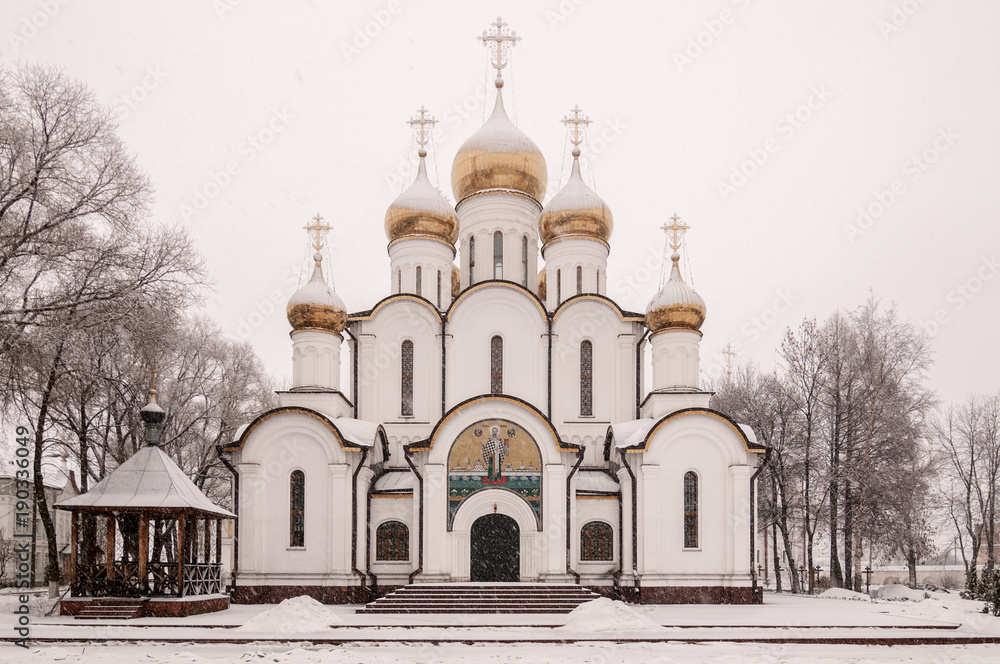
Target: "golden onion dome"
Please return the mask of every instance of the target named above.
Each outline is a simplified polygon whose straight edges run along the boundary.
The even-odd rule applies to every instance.
[[[291,296],[286,307],[287,318],[294,330],[318,329],[339,333],[345,329],[347,317],[345,304],[337,294],[332,290],[323,277],[321,266],[322,256],[317,252],[314,256],[315,268],[309,281]]]
[[[426,236],[444,241],[452,245],[456,242],[459,232],[459,221],[454,209],[440,191],[432,185],[427,175],[425,162],[426,152],[421,148],[417,175],[414,181],[389,207],[385,216],[385,230],[387,238],[391,242],[404,237],[417,237]]]
[[[698,331],[704,322],[706,315],[706,304],[702,297],[683,281],[679,269],[679,255],[676,251],[671,255],[672,266],[669,278],[664,285],[652,299],[646,310],[646,325],[653,332],[668,329],[686,329]]]
[[[607,242],[613,230],[613,215],[605,203],[584,181],[581,175],[579,160],[579,150],[575,148],[572,172],[567,183],[542,210],[539,223],[539,233],[543,246],[557,238],[572,236],[598,239]]]
[[[501,94],[502,80],[497,80],[498,89],[494,111],[485,124],[462,145],[455,157],[452,168],[452,184],[453,192],[458,203],[471,196],[488,191],[511,191],[526,195],[541,205],[547,186],[547,171],[544,157],[536,144],[516,127],[506,114]]]
[[[538,273],[537,290],[537,295],[541,300],[545,300],[547,295],[547,274],[544,268]]]

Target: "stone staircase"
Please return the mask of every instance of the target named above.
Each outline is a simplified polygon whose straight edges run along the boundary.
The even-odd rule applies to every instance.
[[[358,609],[356,613],[371,614],[518,614],[566,614],[585,602],[596,599],[600,596],[581,586],[564,584],[500,583],[465,584],[461,583],[422,584],[418,583],[403,587]]]
[[[144,617],[143,607],[145,600],[141,599],[129,599],[125,598],[115,599],[95,599],[89,602],[75,617],[81,619],[130,619]]]

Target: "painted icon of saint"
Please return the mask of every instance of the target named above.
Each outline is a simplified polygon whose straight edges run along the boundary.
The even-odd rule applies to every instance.
[[[482,479],[484,484],[493,485],[503,485],[508,479],[502,475],[503,462],[509,453],[509,440],[501,437],[499,427],[495,425],[490,428],[490,437],[482,444],[482,454],[487,466],[487,476]]]

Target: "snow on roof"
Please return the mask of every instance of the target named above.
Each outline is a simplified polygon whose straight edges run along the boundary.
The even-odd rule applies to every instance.
[[[655,424],[656,420],[652,418],[644,418],[642,419],[629,421],[610,425],[611,427],[616,448],[627,448],[640,444],[645,438],[651,428]]]
[[[578,472],[576,488],[577,493],[585,492],[602,493],[620,493],[620,484],[612,478],[607,472],[597,469],[582,469]]]
[[[86,493],[57,503],[56,507],[67,509],[79,508],[160,509],[190,510],[225,517],[235,516],[229,511],[214,504],[204,495],[163,450],[156,446],[145,446]]]
[[[249,427],[250,423],[249,422],[244,424],[237,428],[231,438],[231,442],[238,442],[248,427]]]
[[[739,428],[741,429],[747,438],[750,443],[755,445],[759,444],[755,434],[751,426],[747,424],[742,423],[738,423]]]
[[[350,418],[341,417],[333,420],[333,423],[344,439],[348,442],[365,447],[373,447],[376,441],[379,428],[379,424],[367,421]]]
[[[391,469],[377,479],[374,485],[374,491],[378,492],[395,493],[399,493],[412,492],[414,488],[414,477],[408,469]]]

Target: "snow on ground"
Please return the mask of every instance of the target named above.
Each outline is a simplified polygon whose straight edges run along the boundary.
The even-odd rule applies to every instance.
[[[235,628],[234,631],[273,635],[287,635],[322,631],[327,629],[333,624],[342,622],[341,618],[325,605],[308,596],[297,596],[283,601],[279,604],[251,618],[241,626]]]
[[[833,599],[843,599],[859,601],[871,602],[872,598],[868,594],[856,592],[850,590],[839,588],[830,588],[819,595],[819,597]]]
[[[602,597],[582,604],[568,614],[565,624],[561,629],[569,631],[587,633],[618,632],[647,632],[651,631],[662,632],[664,627],[622,602]]]
[[[461,664],[472,662],[479,664],[668,664],[679,663],[702,664],[739,664],[750,662],[766,664],[889,664],[905,662],[909,664],[996,664],[998,646],[872,646],[785,645],[721,643],[715,644],[618,644],[612,643],[559,645],[537,644],[411,646],[389,643],[383,646],[364,648],[318,646],[291,646],[278,644],[214,645],[65,646],[24,650],[0,645],[0,664],[247,664],[257,662],[268,664]]]
[[[958,592],[943,592],[912,589],[904,585],[894,584],[880,587],[875,594],[878,604],[884,607],[892,607],[893,613],[909,617],[959,623],[963,629],[983,634],[1000,635],[1000,618],[984,613],[985,602],[981,601],[962,599]]]

